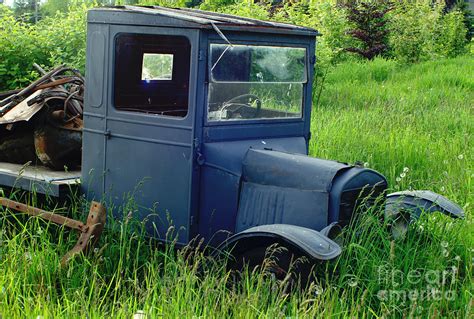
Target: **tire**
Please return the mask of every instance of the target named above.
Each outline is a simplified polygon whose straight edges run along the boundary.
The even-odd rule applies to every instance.
[[[30,161],[32,162],[36,162],[36,158],[34,144],[33,133],[27,130],[25,131],[19,131],[15,136],[11,136],[1,139],[0,140],[0,161],[18,164],[25,164]]]
[[[295,289],[302,289],[306,288],[309,282],[314,278],[312,273],[314,261],[303,253],[298,249],[287,244],[279,241],[265,239],[260,241],[258,245],[250,248],[244,249],[247,245],[240,243],[230,252],[231,258],[228,263],[228,269],[234,273],[233,280],[238,282],[241,278],[242,272],[248,269],[249,272],[255,271],[259,272],[265,276],[269,276],[275,279],[279,283],[283,293],[289,293]]]

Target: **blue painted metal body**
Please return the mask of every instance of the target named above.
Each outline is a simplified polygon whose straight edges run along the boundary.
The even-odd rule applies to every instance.
[[[311,29],[220,15],[207,16],[198,11],[149,8],[121,7],[112,9],[94,9],[88,14],[86,92],[84,120],[82,173],[84,191],[89,198],[104,199],[117,207],[115,214],[134,212],[142,219],[148,219],[149,234],[163,238],[172,224],[177,231],[179,243],[185,244],[198,235],[215,245],[222,243],[230,234],[247,230],[247,234],[268,234],[268,229],[257,228],[263,224],[287,224],[269,232],[283,237],[285,233],[293,234],[299,229],[292,225],[309,228],[308,236],[341,218],[344,207],[352,214],[357,196],[364,187],[379,187],[377,195],[386,188],[384,177],[372,170],[307,157],[309,140],[316,31]],[[209,122],[206,111],[209,69],[208,58],[210,43],[225,43],[226,40],[234,44],[251,44],[302,47],[306,49],[308,83],[304,85],[302,118]],[[114,105],[114,62],[117,57],[114,48],[116,38],[124,33],[131,34],[175,35],[185,37],[191,45],[190,62],[188,114],[183,118],[118,110]],[[216,32],[216,23],[226,39]],[[311,246],[315,239],[307,239]],[[357,192],[348,197],[348,191]]]

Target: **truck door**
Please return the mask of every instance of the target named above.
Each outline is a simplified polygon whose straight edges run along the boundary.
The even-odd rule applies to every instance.
[[[147,227],[149,234],[164,239],[171,224],[175,230],[174,235],[179,234],[179,242],[186,243],[189,239],[193,152],[193,134],[195,90],[193,86],[195,82],[198,33],[194,30],[137,27],[111,26],[113,61],[110,66],[109,96],[106,115],[104,195],[119,208],[118,214],[132,212],[142,219],[148,220]]]

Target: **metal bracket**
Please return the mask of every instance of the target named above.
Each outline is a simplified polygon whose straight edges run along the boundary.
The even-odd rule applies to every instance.
[[[50,221],[57,224],[80,231],[80,236],[75,246],[65,254],[61,260],[61,265],[62,267],[66,266],[71,259],[81,252],[86,254],[90,248],[94,246],[98,242],[106,222],[106,208],[100,203],[92,201],[86,224],[76,220],[21,203],[5,198],[0,197],[0,206],[2,206]]]

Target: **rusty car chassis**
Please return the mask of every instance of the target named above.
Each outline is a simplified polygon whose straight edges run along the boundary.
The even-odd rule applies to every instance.
[[[6,187],[21,188],[59,197],[78,186],[88,199],[102,202],[117,208],[110,213],[118,218],[129,200],[133,198],[133,212],[140,219],[147,220],[147,234],[164,240],[171,224],[175,227],[177,244],[185,245],[198,236],[208,244],[223,250],[232,246],[235,258],[261,260],[269,244],[280,243],[292,253],[306,256],[312,261],[333,259],[341,253],[340,247],[332,238],[335,229],[346,226],[366,208],[384,201],[386,216],[392,219],[396,235],[402,234],[411,220],[424,212],[440,211],[454,217],[463,217],[463,210],[443,197],[428,191],[402,192],[386,195],[387,183],[383,175],[368,168],[308,156],[312,100],[312,87],[317,33],[314,29],[197,10],[155,7],[120,6],[92,9],[88,13],[85,92],[82,91],[84,80],[76,73],[63,67],[51,71],[25,89],[10,95],[1,102],[1,135],[18,138],[11,126],[33,121],[32,150],[13,159],[6,153],[0,155],[1,160],[15,163],[0,163],[0,184]],[[86,225],[1,198],[0,205],[42,217],[79,230],[83,239],[63,260],[84,249],[89,237],[98,237],[105,221],[105,210],[97,203],[93,203]],[[65,130],[71,142],[60,144],[65,135],[44,133],[46,124],[55,129]],[[26,113],[9,122],[4,119],[19,106]],[[59,151],[71,146],[67,156],[58,156],[53,144],[59,144]],[[82,157],[78,154],[75,133],[80,134]],[[42,109],[43,115],[36,118],[32,114],[35,107]],[[46,109],[38,106],[49,98],[53,99]]]

